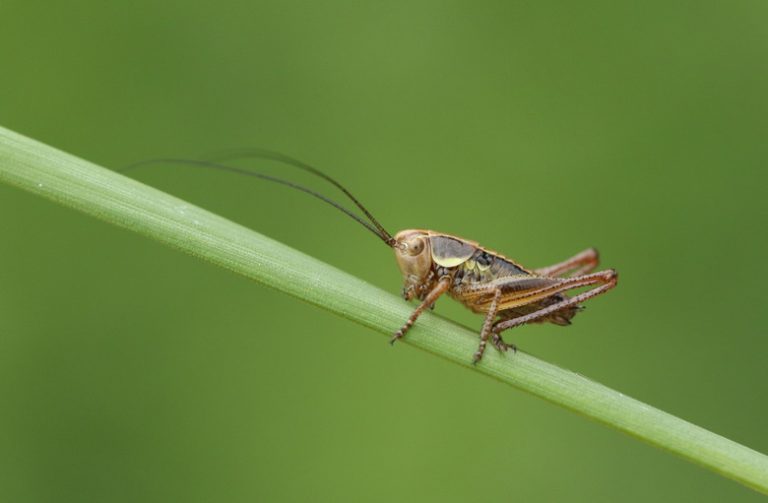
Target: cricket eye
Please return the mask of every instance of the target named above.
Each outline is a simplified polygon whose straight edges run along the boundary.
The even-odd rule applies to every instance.
[[[416,238],[411,240],[407,244],[408,248],[408,253],[413,256],[421,254],[424,249],[424,240],[421,238]]]

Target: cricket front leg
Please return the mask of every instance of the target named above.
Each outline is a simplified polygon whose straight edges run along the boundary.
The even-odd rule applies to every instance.
[[[398,339],[402,338],[415,322],[422,312],[434,304],[439,297],[449,289],[452,281],[450,277],[444,277],[439,280],[437,284],[426,296],[422,302],[414,311],[403,326],[394,334],[390,341],[390,344],[394,344]]]
[[[493,297],[491,302],[481,331],[479,347],[473,356],[473,364],[477,364],[483,356],[491,331],[493,327],[493,322],[497,314],[498,304],[502,293],[500,289],[496,289],[493,293]]]
[[[533,270],[536,274],[550,277],[563,275],[569,273],[573,273],[573,277],[586,274],[592,271],[599,264],[599,256],[598,251],[594,248],[589,248],[562,262],[546,267]]]

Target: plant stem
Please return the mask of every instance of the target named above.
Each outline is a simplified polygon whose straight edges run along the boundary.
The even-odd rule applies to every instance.
[[[153,188],[0,127],[0,180],[157,240],[345,317],[389,336],[400,326],[410,313],[411,307],[400,299],[335,268],[230,221]],[[768,493],[768,457],[758,452],[631,398],[584,377],[521,352],[502,354],[489,350],[479,365],[473,366],[470,359],[477,345],[477,333],[426,312],[405,338],[405,342],[567,408],[674,453],[764,493]]]

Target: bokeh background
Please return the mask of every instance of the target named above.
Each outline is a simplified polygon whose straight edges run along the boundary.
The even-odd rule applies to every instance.
[[[768,5],[764,2],[389,2],[104,1],[39,2],[4,0],[0,5],[0,124],[110,168],[157,156],[191,157],[224,148],[259,146],[277,149],[314,163],[345,182],[391,230],[421,226],[471,238],[537,268],[594,245],[621,275],[619,288],[591,302],[571,327],[532,326],[514,331],[519,347],[763,452],[768,451],[765,306],[768,131]],[[0,186],[0,493],[2,501],[758,501],[758,494],[668,454],[504,385],[401,344],[392,350],[381,335],[118,228],[7,187]],[[136,178],[235,220],[391,291],[399,292],[400,278],[390,251],[353,222],[306,196],[252,180],[180,167],[157,167],[133,174]],[[446,299],[437,311],[476,328],[481,320]],[[284,168],[264,166],[270,171],[326,188]]]

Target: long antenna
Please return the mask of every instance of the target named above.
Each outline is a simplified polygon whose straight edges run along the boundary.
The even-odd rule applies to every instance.
[[[175,158],[160,158],[136,162],[118,171],[126,172],[145,165],[166,163],[220,170],[253,177],[283,185],[308,194],[334,207],[359,223],[374,234],[391,247],[395,245],[395,240],[362,206],[357,200],[335,181],[314,168],[308,167],[315,171],[307,170],[326,179],[338,187],[356,203],[374,223],[373,225],[334,201],[310,189],[286,180],[276,177],[253,171],[204,160],[195,160]],[[303,166],[296,166],[305,169]]]
[[[337,181],[318,169],[301,161],[284,154],[266,149],[254,148],[242,148],[238,149],[223,150],[202,157],[202,159],[210,161],[220,161],[235,160],[249,158],[254,158],[270,160],[287,164],[310,173],[323,179],[332,184],[345,194],[365,215],[369,220],[379,231],[383,236],[387,236],[388,244],[395,242],[392,237],[369,211],[343,186]]]

